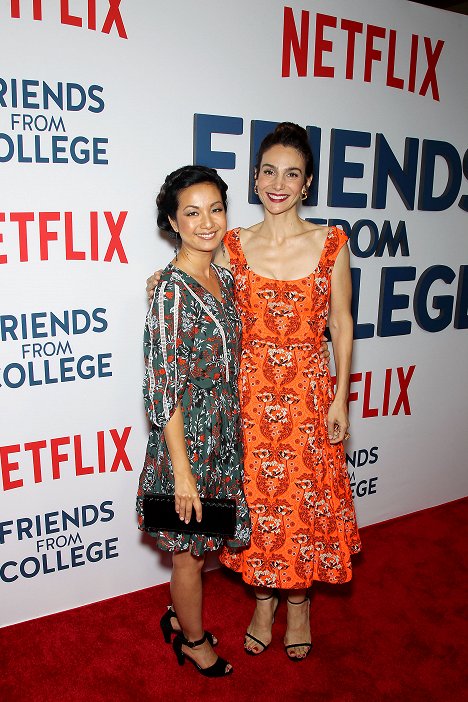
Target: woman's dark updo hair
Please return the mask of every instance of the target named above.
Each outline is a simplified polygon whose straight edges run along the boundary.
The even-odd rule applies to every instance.
[[[305,179],[307,179],[313,174],[313,155],[310,147],[306,130],[302,127],[296,124],[289,122],[283,122],[278,124],[274,131],[267,135],[263,140],[258,151],[255,168],[258,175],[264,153],[275,145],[281,145],[285,147],[291,147],[297,150],[303,156],[305,163]]]
[[[174,239],[176,235],[171,225],[169,218],[175,219],[179,203],[179,193],[189,187],[193,185],[204,183],[210,183],[216,186],[220,193],[222,202],[225,210],[227,210],[227,192],[228,186],[218,174],[216,170],[205,166],[197,165],[187,165],[176,170],[168,175],[157,197],[156,202],[158,210],[157,223],[159,228],[169,233]]]

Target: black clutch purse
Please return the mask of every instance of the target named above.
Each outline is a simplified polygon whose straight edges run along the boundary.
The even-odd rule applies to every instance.
[[[181,520],[175,510],[175,495],[155,494],[143,496],[143,507],[144,527],[146,531],[172,531],[182,533],[191,533],[218,536],[233,537],[236,525],[236,503],[235,499],[201,498],[202,510],[202,521],[197,523],[194,510],[188,524]]]

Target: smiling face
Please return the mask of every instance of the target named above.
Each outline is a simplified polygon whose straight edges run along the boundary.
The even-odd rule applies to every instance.
[[[186,249],[186,253],[195,252],[212,253],[221,242],[226,232],[227,225],[225,208],[224,208],[220,191],[213,183],[200,183],[188,187],[180,191],[178,197],[178,206],[175,219],[169,218],[171,224],[174,230],[179,233],[182,241],[182,247]]]
[[[305,160],[301,153],[292,147],[287,147],[278,144],[264,152],[259,170],[256,176],[256,183],[259,197],[266,209],[274,215],[292,209],[301,200],[303,186],[310,186],[311,178],[306,181],[305,174]]]

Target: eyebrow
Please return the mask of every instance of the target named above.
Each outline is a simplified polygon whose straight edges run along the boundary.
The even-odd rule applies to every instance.
[[[184,207],[184,211],[189,208],[200,210],[200,207],[196,205],[190,205],[190,204]],[[221,200],[219,200],[210,204],[210,207],[212,207],[215,205],[220,204],[224,206]]]
[[[289,171],[298,171],[301,173],[302,173],[302,169],[298,167],[288,167],[284,170]],[[267,163],[263,163],[265,164],[262,164],[262,168],[267,167],[278,169],[278,167],[272,164]]]

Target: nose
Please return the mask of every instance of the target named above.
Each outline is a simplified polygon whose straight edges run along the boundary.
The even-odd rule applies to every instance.
[[[277,172],[274,179],[274,183],[273,184],[275,189],[280,190],[281,190],[284,184],[284,174],[280,172]]]
[[[208,230],[212,229],[214,224],[213,215],[210,208],[210,210],[203,213],[202,216],[201,227]]]

